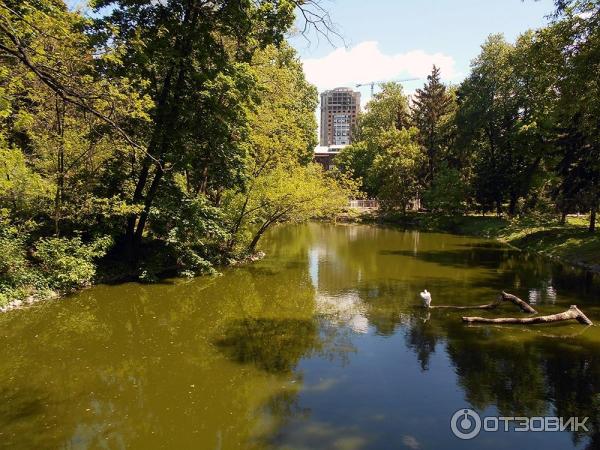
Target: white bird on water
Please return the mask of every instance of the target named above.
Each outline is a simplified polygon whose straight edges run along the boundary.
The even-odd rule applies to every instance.
[[[431,294],[425,289],[424,291],[420,293],[420,295],[423,300],[424,307],[429,308],[430,308],[431,302],[432,301]]]

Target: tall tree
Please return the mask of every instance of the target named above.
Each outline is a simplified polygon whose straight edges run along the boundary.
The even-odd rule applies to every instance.
[[[567,44],[563,46],[563,61],[559,83],[560,97],[557,118],[558,135],[557,142],[561,157],[559,172],[562,178],[561,191],[565,198],[590,212],[589,231],[595,232],[597,211],[600,203],[600,121],[600,80],[598,76],[600,68],[600,2],[594,1],[568,2],[568,7],[560,8],[561,20],[554,25],[566,40]]]
[[[379,134],[377,138],[377,145],[380,150],[377,155],[369,172],[370,184],[375,187],[378,198],[383,208],[387,210],[401,209],[402,213],[406,212],[412,201],[420,197],[420,192],[422,184],[419,178],[420,169],[424,162],[424,155],[416,139],[417,130],[414,128],[398,130],[393,128]]]
[[[374,180],[369,174],[370,169],[374,163],[376,157],[384,151],[381,136],[393,130],[398,131],[410,127],[408,99],[404,93],[402,84],[391,82],[382,84],[382,88],[368,104],[365,112],[359,115],[354,136],[355,141],[341,152],[336,158],[336,164],[344,173],[348,173],[357,180],[361,180],[363,191],[370,196],[376,196],[378,187],[374,184]]]
[[[427,82],[423,89],[417,89],[411,107],[412,118],[415,125],[419,130],[419,141],[424,148],[427,155],[427,172],[429,184],[433,181],[439,163],[441,148],[444,144],[442,127],[444,117],[451,111],[453,98],[448,92],[446,86],[441,82],[440,73],[440,69],[434,65],[431,73],[427,78]]]
[[[511,95],[512,71],[508,61],[514,47],[507,43],[502,35],[492,35],[482,46],[482,53],[473,61],[471,74],[461,85],[458,92],[459,110],[457,121],[459,132],[459,145],[465,145],[471,152],[473,163],[473,180],[475,197],[484,210],[490,210],[495,205],[497,212],[501,213],[502,205],[508,193],[510,167],[511,139],[517,108]]]

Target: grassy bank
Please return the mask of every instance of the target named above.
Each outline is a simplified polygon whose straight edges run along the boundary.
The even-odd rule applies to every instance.
[[[403,227],[433,231],[440,231],[495,239],[523,250],[538,253],[564,262],[568,264],[579,266],[600,273],[600,232],[592,234],[587,231],[588,218],[584,217],[569,216],[565,225],[560,225],[558,221],[528,218],[511,220],[490,216],[439,217],[431,214],[415,213],[404,215],[387,215],[382,217],[371,214],[358,216],[360,221],[367,222],[381,222]]]
[[[589,233],[587,227],[587,219],[575,217],[569,217],[566,224],[562,225],[555,221],[517,220],[511,221],[493,218],[477,217],[465,217],[457,224],[457,230],[465,234],[491,237],[524,250],[539,253],[575,265],[600,272],[600,233]]]

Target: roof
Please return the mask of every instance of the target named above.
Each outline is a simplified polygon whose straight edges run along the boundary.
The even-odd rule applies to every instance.
[[[325,154],[336,154],[340,152],[343,148],[347,147],[347,145],[334,145],[330,146],[319,146],[315,147],[314,152],[316,154],[324,155]]]

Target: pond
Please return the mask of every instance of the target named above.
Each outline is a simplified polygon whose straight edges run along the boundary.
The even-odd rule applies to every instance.
[[[491,302],[502,289],[531,301],[541,313],[556,313],[575,303],[594,321],[600,323],[600,286],[596,277],[482,239],[358,225],[311,224],[276,228],[261,244],[268,257],[254,264],[224,270],[223,276],[169,281],[153,285],[127,284],[98,286],[71,297],[0,315],[0,448],[215,449],[531,449],[600,448],[600,327],[585,327],[575,322],[533,326],[468,326],[460,321],[464,311],[423,310],[418,292],[428,288],[435,304],[473,305]],[[589,417],[585,430],[554,432],[516,432],[512,422],[509,431],[483,432],[470,441],[454,437],[449,423],[454,412],[470,407],[482,416],[534,416]],[[513,305],[503,305],[496,311],[474,311],[474,315],[523,316]]]

